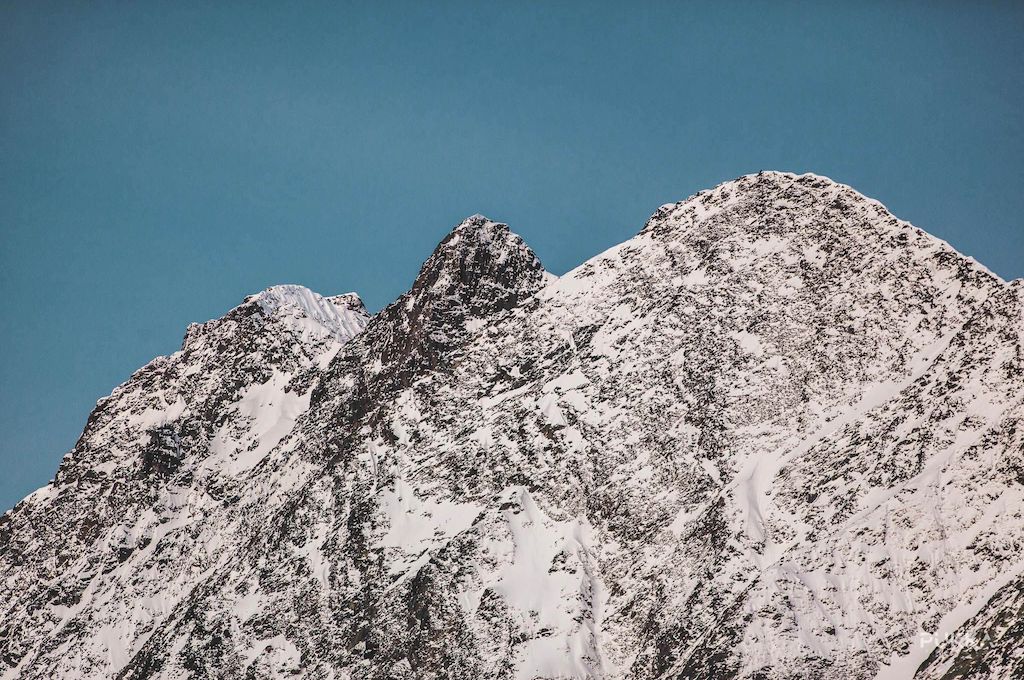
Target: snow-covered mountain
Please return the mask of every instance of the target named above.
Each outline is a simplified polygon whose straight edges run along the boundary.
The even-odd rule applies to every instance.
[[[53,481],[0,518],[0,673],[6,678],[629,678],[1015,678],[1024,669],[1024,281],[1007,282],[849,188],[818,176],[767,172],[738,179],[658,210],[637,236],[556,279],[508,227],[475,215],[456,227],[427,260],[410,291],[371,319],[353,294],[326,299],[299,286],[279,286],[249,298],[221,319],[189,327],[180,352],[155,359],[99,403]]]

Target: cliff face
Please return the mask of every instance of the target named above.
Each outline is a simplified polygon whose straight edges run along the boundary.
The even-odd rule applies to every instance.
[[[509,228],[476,215],[456,227],[425,263],[411,290],[371,319],[354,295],[324,298],[297,286],[276,287],[248,299],[221,319],[189,328],[181,352],[152,361],[100,403],[52,482],[0,518],[0,658],[7,677],[614,678],[732,678],[1011,677],[1024,671],[1020,635],[1024,492],[1024,287],[1006,282],[852,190],[817,176],[760,172],[660,208],[638,235],[555,280]]]

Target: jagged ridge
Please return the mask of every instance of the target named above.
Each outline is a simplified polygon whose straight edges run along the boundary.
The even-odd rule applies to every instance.
[[[638,235],[553,282],[530,249],[504,226],[477,215],[457,226],[425,263],[410,291],[367,323],[357,307],[351,325],[335,323],[332,310],[354,304],[284,287],[255,296],[220,320],[189,328],[181,353],[152,362],[98,406],[54,483],[29,497],[0,520],[0,557],[6,574],[0,650],[10,676],[118,675],[122,677],[409,677],[854,678],[938,676],[951,667],[962,677],[1012,677],[1022,669],[1014,635],[999,634],[980,654],[957,654],[934,643],[946,633],[975,634],[1016,618],[1024,531],[1022,285],[1009,284],[849,188],[817,176],[759,172],[660,208]]]

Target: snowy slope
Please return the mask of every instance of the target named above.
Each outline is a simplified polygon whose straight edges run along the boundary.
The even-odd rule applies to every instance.
[[[427,260],[409,292],[370,320],[355,296],[323,298],[301,287],[281,286],[251,297],[222,319],[189,328],[182,351],[150,363],[100,404],[51,485],[33,494],[0,520],[3,618],[0,651],[7,677],[616,678],[733,678],[1016,677],[1023,672],[1020,581],[1024,574],[1024,287],[998,277],[849,188],[818,176],[759,172],[659,209],[637,236],[555,279],[509,228],[477,215],[458,225]],[[983,647],[956,643],[984,637]]]
[[[0,520],[0,543],[5,576],[0,597],[3,652],[9,678],[23,675],[100,677],[127,662],[132,646],[194,588],[194,564],[206,552],[218,550],[216,519],[224,506],[250,492],[245,481],[308,408],[313,373],[365,326],[369,316],[354,294],[325,299],[302,287],[277,287],[251,297],[221,319],[189,326],[180,352],[153,360],[96,406],[76,447],[64,459],[53,482],[27,498]],[[26,668],[48,653],[54,665],[38,672]],[[205,524],[211,543],[194,541]]]

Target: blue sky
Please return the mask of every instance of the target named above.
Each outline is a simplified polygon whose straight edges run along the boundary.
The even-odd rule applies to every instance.
[[[51,3],[33,1],[0,5],[0,467],[0,509],[48,481],[79,433],[93,404],[153,356],[177,350],[186,324],[219,316],[250,293],[276,283],[301,283],[326,294],[356,290],[374,311],[404,291],[437,241],[460,219],[477,211],[510,224],[557,274],[635,233],[655,207],[760,168],[818,172],[850,184],[1008,278],[1024,276],[1024,7],[1019,3],[400,3],[122,3]]]

